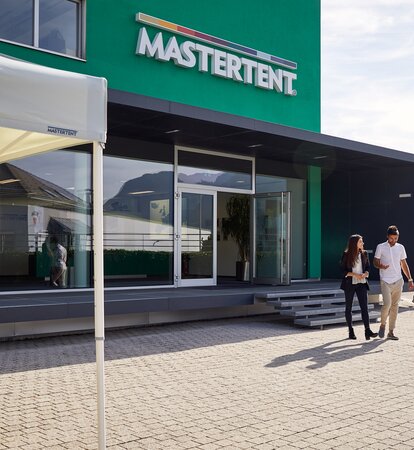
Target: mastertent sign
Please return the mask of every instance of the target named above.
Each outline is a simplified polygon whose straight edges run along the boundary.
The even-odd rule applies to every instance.
[[[187,40],[179,44],[175,36],[171,37],[166,44],[162,32],[158,32],[152,40],[145,27],[140,28],[136,50],[136,54],[164,62],[173,61],[175,65],[186,68],[193,68],[197,66],[200,72],[209,72],[214,76],[222,77],[279,93],[289,96],[296,96],[298,92],[294,88],[294,81],[298,78],[294,72],[297,68],[297,63],[207,34],[142,13],[138,13],[135,19],[139,22],[162,29],[209,44],[234,51],[240,54],[251,56],[267,63],[262,63],[249,58],[239,56],[201,44],[192,40]],[[273,68],[269,63],[276,65],[283,68]]]

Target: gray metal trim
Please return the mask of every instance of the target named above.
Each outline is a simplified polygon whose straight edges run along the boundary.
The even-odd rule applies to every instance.
[[[108,102],[111,103],[146,109],[209,122],[236,127],[249,131],[265,133],[292,139],[306,141],[310,144],[321,145],[335,149],[339,149],[379,156],[407,162],[414,163],[414,154],[404,152],[388,148],[323,134],[277,124],[206,109],[194,106],[187,105],[128,92],[112,89],[108,89]]]

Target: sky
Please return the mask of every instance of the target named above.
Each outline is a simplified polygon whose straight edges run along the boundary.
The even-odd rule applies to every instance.
[[[322,133],[414,153],[414,0],[321,0],[322,26],[321,84],[322,90]]]

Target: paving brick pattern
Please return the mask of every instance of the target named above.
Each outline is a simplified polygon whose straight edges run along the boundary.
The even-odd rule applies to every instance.
[[[399,342],[377,339],[366,342],[363,338],[363,326],[355,325],[358,341],[347,340],[345,326],[336,326],[321,330],[294,328],[290,322],[271,316],[198,322],[108,332],[106,338],[106,386],[107,448],[112,449],[198,449],[202,450],[243,449],[414,449],[414,310],[408,297],[398,319]],[[0,449],[62,449],[97,449],[94,343],[92,334],[0,343]]]

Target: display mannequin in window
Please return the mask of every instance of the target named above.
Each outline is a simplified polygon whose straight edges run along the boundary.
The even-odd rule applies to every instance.
[[[65,248],[59,242],[56,236],[52,236],[51,241],[50,254],[52,258],[51,275],[50,282],[52,287],[65,287],[65,276],[67,268],[66,262],[67,260],[67,252]]]

